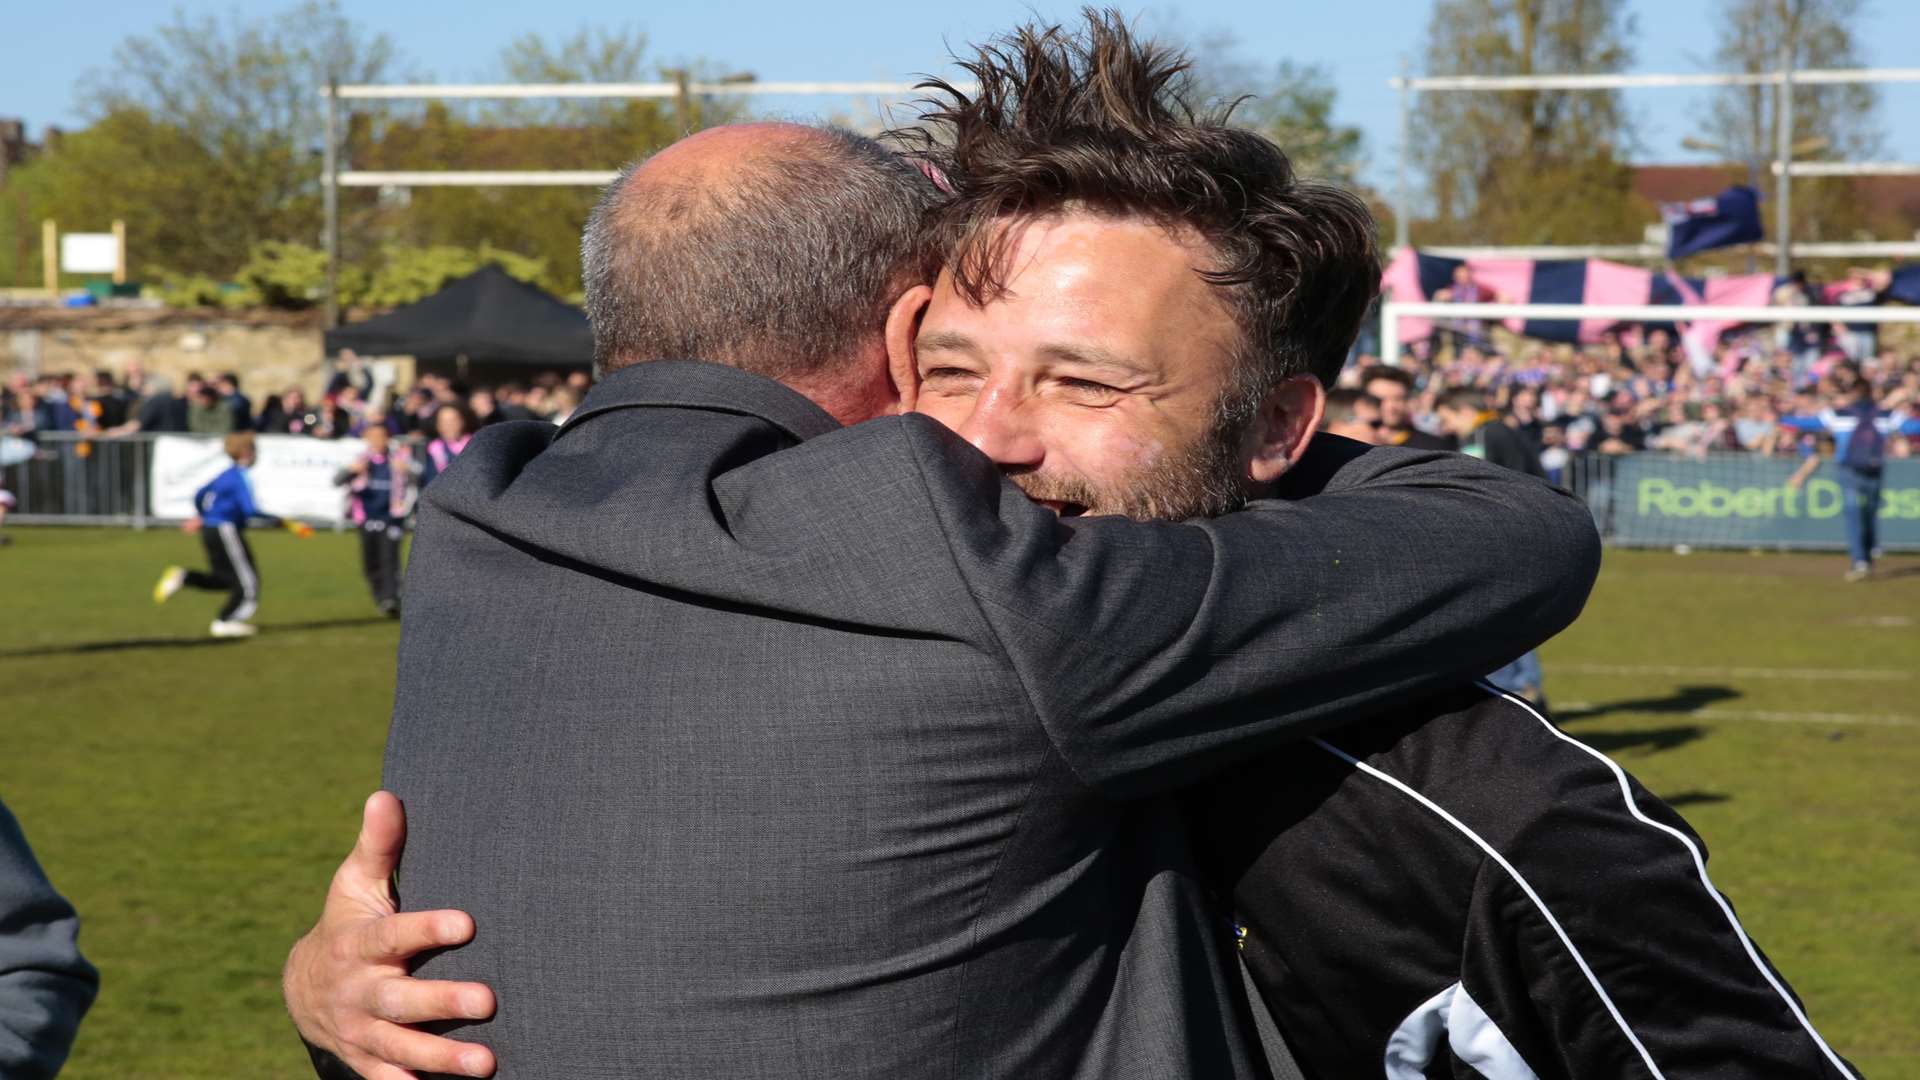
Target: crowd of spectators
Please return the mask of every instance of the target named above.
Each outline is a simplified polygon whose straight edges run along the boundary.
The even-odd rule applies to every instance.
[[[1343,374],[1327,408],[1327,428],[1368,442],[1457,449],[1459,421],[1450,423],[1443,405],[1450,400],[1483,404],[1485,413],[1522,435],[1553,477],[1573,454],[1617,455],[1652,450],[1702,456],[1712,451],[1802,457],[1821,452],[1823,435],[1811,420],[1859,387],[1883,410],[1904,414],[1920,404],[1920,355],[1878,348],[1878,339],[1855,328],[1828,328],[1823,336],[1800,326],[1729,333],[1716,343],[1684,342],[1670,329],[1627,327],[1608,333],[1600,343],[1579,347],[1543,343],[1456,325],[1442,328],[1435,340],[1404,351],[1397,367],[1363,354]],[[1896,425],[1887,456],[1904,457],[1920,452],[1920,441]]]
[[[11,376],[0,389],[0,434],[30,439],[43,432],[72,432],[111,439],[141,433],[229,434],[240,431],[330,439],[362,436],[370,426],[382,426],[395,438],[429,443],[457,423],[461,438],[500,420],[566,420],[588,388],[586,372],[545,372],[523,382],[504,382],[490,387],[472,387],[438,374],[421,374],[410,388],[378,388],[371,366],[345,353],[335,375],[317,398],[295,385],[256,403],[243,392],[236,373],[188,374],[177,389],[165,376],[149,375],[138,362],[130,363],[120,375],[101,369],[89,377],[70,372]]]
[[[1700,456],[1715,451],[1803,457],[1820,451],[1822,434],[1806,421],[1859,382],[1882,409],[1920,412],[1920,356],[1866,347],[1876,342],[1856,328],[1836,327],[1825,338],[1799,326],[1728,334],[1708,350],[1663,328],[1624,327],[1585,347],[1554,345],[1452,324],[1429,343],[1404,351],[1396,367],[1364,354],[1344,371],[1326,409],[1328,428],[1364,441],[1457,450],[1465,420],[1450,422],[1443,405],[1450,400],[1514,429],[1554,476],[1574,454],[1614,455],[1655,450]],[[39,432],[74,432],[109,438],[142,432],[222,435],[241,430],[322,438],[358,437],[377,424],[398,440],[459,445],[478,428],[503,420],[566,420],[591,384],[586,372],[543,373],[526,380],[474,387],[426,372],[409,387],[379,387],[372,367],[348,352],[318,397],[292,386],[257,403],[245,394],[235,373],[189,374],[179,387],[131,362],[123,372],[13,374],[0,389],[0,434],[29,439]],[[1920,440],[1895,429],[1888,455],[1902,458],[1920,452]]]

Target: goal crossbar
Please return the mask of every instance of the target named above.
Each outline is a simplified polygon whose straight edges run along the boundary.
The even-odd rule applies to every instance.
[[[336,96],[341,99],[397,99],[401,100],[466,99],[610,98],[617,99],[673,98],[683,93],[698,95],[863,96],[903,96],[917,92],[916,84],[904,82],[788,82],[689,82],[683,87],[679,82],[617,83],[462,84],[359,84],[320,88],[322,97]]]

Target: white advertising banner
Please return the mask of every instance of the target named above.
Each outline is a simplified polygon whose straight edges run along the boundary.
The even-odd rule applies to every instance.
[[[119,240],[113,233],[67,233],[60,236],[60,261],[62,271],[79,274],[112,274],[119,268]]]
[[[249,472],[257,505],[263,513],[325,524],[341,523],[345,517],[344,489],[333,486],[334,476],[364,451],[364,443],[357,439],[323,440],[308,436],[257,436],[258,460]],[[193,494],[230,465],[221,438],[162,434],[153,441],[150,478],[151,514],[162,519],[185,519],[196,515]]]

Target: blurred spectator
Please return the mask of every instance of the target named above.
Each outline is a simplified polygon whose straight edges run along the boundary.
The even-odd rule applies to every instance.
[[[401,429],[405,434],[429,437],[433,434],[433,419],[438,407],[433,390],[422,382],[409,391],[401,408]]]
[[[1451,284],[1437,291],[1434,296],[1435,301],[1459,303],[1487,303],[1496,301],[1497,297],[1492,291],[1473,279],[1470,267],[1464,262],[1453,269]],[[1454,336],[1456,349],[1472,345],[1483,345],[1487,343],[1487,333],[1485,321],[1478,319],[1449,320],[1443,328]]]
[[[218,388],[216,383],[200,382],[197,386],[190,384],[187,406],[187,430],[192,433],[206,435],[226,435],[236,430],[236,413],[232,406]]]
[[[106,434],[113,437],[124,436],[141,432],[154,433],[178,433],[187,431],[188,408],[186,399],[172,394],[170,381],[164,375],[143,379],[146,395],[137,405],[131,418],[108,429]]]
[[[468,398],[468,413],[473,419],[476,428],[488,426],[506,418],[500,414],[495,397],[491,391],[484,389],[472,391]]]
[[[535,414],[528,406],[528,391],[517,383],[509,382],[501,384],[497,389],[495,397],[497,418],[503,420],[526,420],[535,419]]]
[[[1889,446],[1895,439],[1920,437],[1920,420],[1904,409],[1905,395],[1897,392],[1883,402],[1876,400],[1875,388],[1855,364],[1848,362],[1836,366],[1828,382],[1828,406],[1816,414],[1797,414],[1782,418],[1782,426],[1831,439],[1842,489],[1844,521],[1851,565],[1845,576],[1852,583],[1869,578],[1877,549],[1877,525],[1882,502],[1881,485],[1885,459],[1898,451]],[[1788,483],[1797,488],[1818,464],[1818,455],[1812,455]]]
[[[1466,388],[1448,390],[1439,400],[1437,412],[1459,441],[1463,452],[1509,469],[1544,478],[1546,474],[1539,457],[1521,433],[1501,421],[1486,391]],[[1543,676],[1537,652],[1529,651],[1488,676],[1488,681],[1544,707]]]
[[[379,611],[392,617],[399,617],[401,565],[400,550],[406,521],[416,496],[415,467],[411,453],[405,446],[392,447],[383,414],[371,415],[365,431],[367,451],[336,476],[334,484],[348,488],[350,518],[361,531],[361,567]]]
[[[4,388],[0,390],[0,434],[24,438],[32,435],[38,424],[38,400],[31,382],[24,373],[15,373],[9,379]]]
[[[11,537],[6,536],[3,531],[6,517],[16,504],[15,496],[4,488],[0,488],[0,546],[9,546],[12,542]]]
[[[1540,392],[1532,386],[1521,386],[1513,391],[1510,397],[1504,422],[1522,436],[1536,455],[1543,445],[1543,432],[1545,425],[1540,415]]]
[[[1449,431],[1457,439],[1462,452],[1502,467],[1536,476],[1545,476],[1538,455],[1524,435],[1502,422],[1485,391],[1466,388],[1456,388],[1445,393],[1438,402],[1437,412]]]
[[[1566,428],[1550,423],[1542,429],[1542,444],[1539,457],[1543,472],[1548,482],[1557,486],[1568,486],[1570,479],[1568,473],[1572,460],[1572,455],[1568,449]]]
[[[251,401],[240,389],[238,376],[230,371],[217,376],[214,384],[222,400],[232,413],[232,431],[243,431],[252,429],[254,419]]]
[[[94,372],[94,389],[89,401],[94,423],[102,430],[116,428],[128,420],[138,400],[128,389],[116,383],[111,372],[101,369]]]
[[[434,418],[436,436],[427,445],[420,483],[423,488],[447,468],[455,457],[465,449],[477,427],[473,417],[464,406],[456,403],[448,403],[440,406]]]
[[[314,421],[304,434],[324,439],[335,439],[348,436],[355,422],[355,417],[343,407],[335,396],[327,395],[314,412]]]
[[[1379,441],[1386,445],[1402,445],[1417,449],[1452,450],[1456,445],[1451,438],[1429,433],[1414,426],[1411,400],[1414,384],[1413,376],[1397,368],[1377,366],[1367,370],[1361,387],[1378,402],[1381,424]]]
[[[323,390],[323,395],[337,395],[349,387],[353,388],[362,400],[370,399],[373,393],[374,379],[370,365],[350,349],[342,349],[338,354],[335,372]]]
[[[1332,390],[1327,394],[1322,421],[1322,430],[1369,444],[1378,444],[1381,436],[1380,427],[1381,423],[1379,401],[1362,390],[1345,388]]]
[[[308,407],[302,390],[297,387],[290,387],[277,397],[269,399],[256,421],[256,430],[264,434],[309,434],[319,421],[318,415]]]

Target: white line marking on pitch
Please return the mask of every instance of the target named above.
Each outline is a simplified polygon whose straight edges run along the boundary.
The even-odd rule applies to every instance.
[[[1920,717],[1890,714],[1812,713],[1706,709],[1687,714],[1703,720],[1749,720],[1762,722],[1861,725],[1901,727],[1920,726]]]
[[[1778,723],[1799,723],[1898,727],[1920,727],[1920,717],[1895,714],[1863,714],[1742,710],[1702,709],[1678,713],[1659,714],[1711,721],[1730,721],[1739,720]],[[1594,702],[1555,702],[1555,712],[1570,713],[1598,707]]]
[[[1621,665],[1554,662],[1549,665],[1554,673],[1637,676],[1652,675],[1688,677],[1806,680],[1881,681],[1910,681],[1916,677],[1913,671],[1885,669],[1770,668],[1766,667],[1698,667],[1651,665]]]

